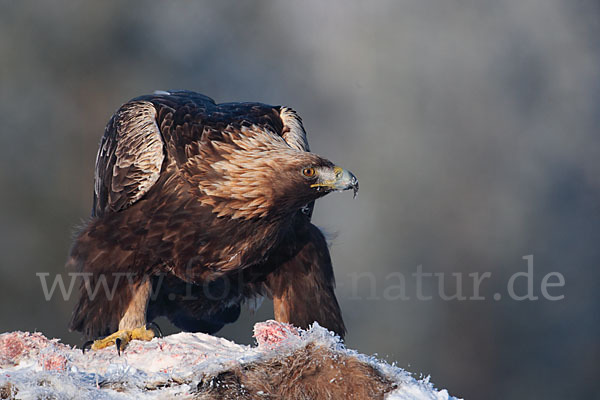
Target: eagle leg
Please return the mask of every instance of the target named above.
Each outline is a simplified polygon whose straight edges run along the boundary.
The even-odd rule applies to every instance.
[[[123,315],[119,323],[118,330],[114,333],[101,339],[86,343],[83,347],[84,353],[87,348],[93,350],[97,350],[116,345],[119,356],[130,341],[135,340],[151,341],[156,336],[162,337],[162,333],[160,329],[156,324],[151,322],[148,324],[145,323],[146,319],[147,309],[151,284],[150,280],[146,278],[140,283],[132,288],[134,294]]]
[[[327,243],[324,236],[316,226],[309,223],[297,227],[295,233],[295,245],[300,248],[289,258],[281,263],[276,270],[267,277],[267,285],[273,298],[274,314],[275,319],[280,322],[290,323],[295,326],[307,329],[316,321],[322,326],[334,332],[343,339],[346,331],[340,308],[334,293],[334,274]]]

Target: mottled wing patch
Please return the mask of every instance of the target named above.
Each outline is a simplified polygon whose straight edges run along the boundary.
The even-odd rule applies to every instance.
[[[145,101],[135,101],[126,104],[119,109],[108,124],[97,155],[95,178],[95,198],[93,215],[101,215],[108,211],[118,211],[126,208],[141,198],[158,180],[164,158],[163,143],[159,129],[156,122],[156,109],[152,103]]]

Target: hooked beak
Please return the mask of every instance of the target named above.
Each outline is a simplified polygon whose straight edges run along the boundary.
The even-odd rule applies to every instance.
[[[327,188],[331,190],[342,191],[352,189],[355,198],[359,188],[358,180],[354,174],[349,171],[337,166],[334,169],[335,178],[330,181],[324,181],[310,186],[315,187],[322,187]]]

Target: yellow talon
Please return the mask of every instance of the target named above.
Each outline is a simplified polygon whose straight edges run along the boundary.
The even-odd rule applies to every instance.
[[[149,341],[156,336],[155,335],[154,331],[145,326],[129,330],[120,330],[102,339],[95,340],[91,346],[91,350],[99,350],[116,344],[119,356],[122,350],[124,350],[128,343],[133,340],[138,340]]]

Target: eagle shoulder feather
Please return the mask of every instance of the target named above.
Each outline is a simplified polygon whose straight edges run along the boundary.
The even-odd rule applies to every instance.
[[[125,104],[116,112],[108,124],[100,144],[96,160],[93,216],[100,216],[109,211],[119,211],[128,207],[140,199],[156,182],[159,178],[163,161],[165,157],[163,140],[156,121],[156,109],[152,103],[145,101],[134,101]]]

